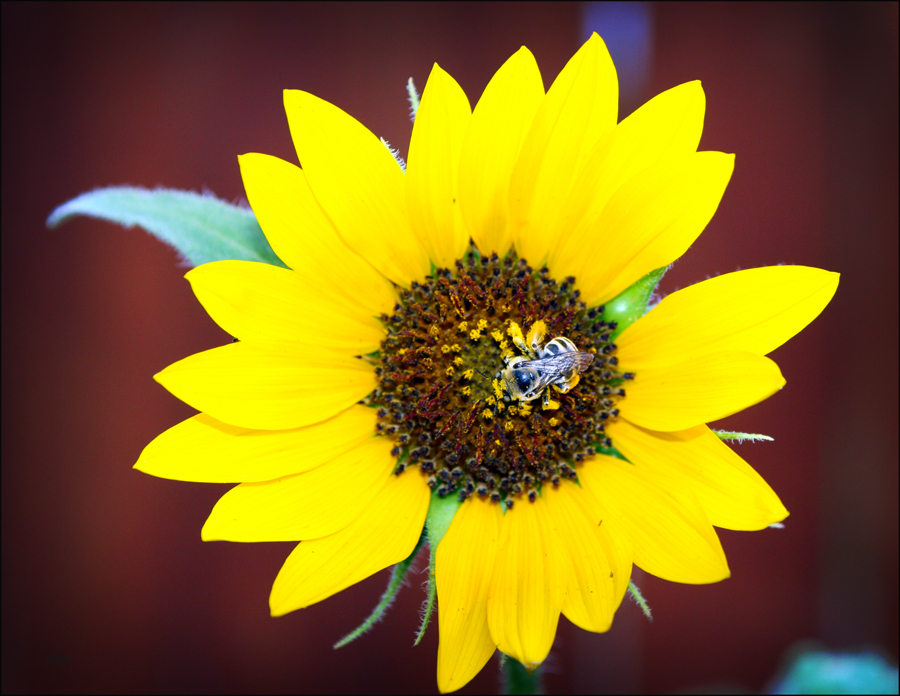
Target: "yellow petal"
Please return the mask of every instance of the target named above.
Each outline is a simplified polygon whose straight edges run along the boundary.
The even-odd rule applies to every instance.
[[[759,530],[784,519],[789,514],[776,494],[757,472],[704,425],[678,432],[657,432],[638,427],[621,418],[607,427],[607,433],[613,440],[617,449],[645,474],[667,490],[692,491],[713,526],[736,530]]]
[[[372,366],[354,357],[292,341],[260,341],[252,343],[238,342],[195,354],[173,364],[153,377],[179,399],[220,421],[247,428],[282,430],[319,423],[348,408],[371,392],[377,384]]]
[[[437,548],[436,557],[436,576],[440,634],[437,671],[438,688],[443,693],[457,690],[469,682],[482,668],[494,653],[496,646],[491,637],[487,621],[487,597],[496,556],[500,525],[503,517],[500,506],[475,496],[464,502],[456,513],[449,529]]]
[[[584,220],[573,230],[566,244],[567,266],[577,278],[582,292],[581,298],[590,306],[599,305],[614,297],[652,270],[673,262],[685,252],[701,233],[715,212],[733,171],[734,156],[716,152],[699,152],[672,158],[643,170],[631,178],[613,194],[598,217]]]
[[[488,623],[492,638],[500,650],[518,660],[528,669],[536,668],[546,657],[553,643],[569,575],[568,560],[562,547],[558,532],[543,500],[539,497],[533,504],[522,498],[503,516],[498,554],[487,602]]]
[[[435,63],[421,99],[411,137],[406,174],[406,200],[411,224],[434,265],[440,268],[452,268],[468,246],[469,236],[460,213],[457,180],[460,154],[471,114],[471,109],[466,95],[454,79]]]
[[[431,271],[428,257],[410,226],[406,208],[403,172],[386,146],[363,125],[340,109],[310,94],[296,90],[284,90],[284,101],[292,138],[302,167],[315,197],[346,243],[385,276],[396,283],[408,287],[412,280],[421,280]]]
[[[355,405],[328,420],[311,426],[289,430],[256,430],[232,426],[201,413],[163,432],[144,448],[134,468],[148,474],[175,480],[217,483],[268,481],[279,477],[308,471],[353,449],[375,436],[376,409]]]
[[[510,178],[525,136],[544,95],[540,73],[534,57],[527,48],[522,47],[499,69],[488,84],[472,115],[469,128],[460,156],[458,189],[461,209],[471,235],[479,250],[485,255],[495,252],[502,256],[509,250],[512,240],[508,227]]]
[[[423,477],[414,470],[399,476],[389,476],[372,501],[353,522],[339,532],[323,538],[301,542],[288,557],[275,580],[270,597],[270,611],[273,616],[280,616],[320,601],[409,556],[420,537],[430,499],[430,491]],[[340,498],[340,490],[333,494]]]
[[[353,355],[369,353],[379,348],[384,332],[381,322],[358,308],[348,311],[338,297],[323,291],[297,272],[266,264],[234,260],[227,260],[200,265],[186,274],[198,299],[216,323],[228,333],[242,340],[267,339],[286,339],[337,350]]]
[[[349,451],[307,472],[263,482],[243,483],[227,492],[216,504],[202,530],[201,536],[204,541],[258,542],[293,541],[321,538],[343,529],[369,505],[386,479],[392,475],[397,459],[390,454],[394,442],[382,437],[369,440]]]
[[[777,365],[768,358],[743,351],[723,351],[718,353],[696,357],[674,365],[644,369],[636,373],[634,381],[625,383],[626,395],[618,404],[622,416],[633,423],[649,429],[665,431],[683,430],[733,414],[766,399],[784,386],[785,381]]]
[[[333,302],[340,302],[346,309],[367,316],[377,316],[392,309],[395,299],[391,284],[343,241],[313,195],[304,172],[296,166],[272,156],[261,154],[246,154],[238,158],[242,177],[249,202],[267,238],[278,256],[304,280],[306,288],[313,288],[317,297],[327,297]]]
[[[585,630],[603,633],[611,627],[613,616],[623,597],[631,574],[631,542],[623,532],[609,534],[609,528],[618,525],[618,520],[609,515],[600,516],[601,505],[588,491],[569,481],[563,481],[559,488],[543,487],[542,498],[546,499],[548,512],[556,527],[571,564],[572,572],[562,610],[569,620]]]
[[[630,370],[639,371],[645,367],[655,367],[686,358],[721,350],[740,350],[765,355],[784,343],[811,322],[827,305],[837,289],[840,274],[803,266],[777,266],[744,270],[715,277],[670,294],[649,313],[623,331],[616,341],[620,362]]]
[[[630,178],[651,166],[672,158],[695,152],[701,135],[705,110],[705,96],[699,81],[694,81],[670,89],[653,98],[621,122],[594,150],[577,180],[570,196],[573,207],[579,199],[588,201],[589,205],[579,226],[579,235],[573,240],[568,229],[557,239],[557,247],[551,255],[550,266],[558,277],[579,276],[584,268],[585,248],[585,231],[598,242],[605,240],[603,234],[596,234],[598,218],[612,195]]]
[[[535,268],[539,268],[561,233],[580,219],[590,201],[584,199],[575,210],[566,205],[571,190],[586,159],[600,139],[615,127],[617,115],[618,85],[614,66],[604,43],[596,32],[567,63],[545,96],[534,118],[513,171],[510,189],[510,220],[514,242],[519,253]]]
[[[654,575],[670,581],[694,584],[717,582],[729,576],[727,562],[718,537],[695,498],[680,491],[673,492],[657,485],[642,475],[639,467],[609,456],[598,454],[579,469],[579,481],[596,497],[619,513],[622,523],[633,542],[635,564]]]

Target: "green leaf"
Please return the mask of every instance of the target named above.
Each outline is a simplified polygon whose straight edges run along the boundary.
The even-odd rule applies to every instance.
[[[78,215],[102,219],[127,227],[140,226],[162,241],[174,247],[191,267],[214,261],[231,259],[261,262],[286,267],[275,254],[265,237],[251,209],[222,201],[211,195],[203,195],[187,191],[161,189],[151,190],[126,186],[105,188],[82,194],[58,207],[47,220],[48,227],[53,228]]]
[[[602,317],[605,322],[615,321],[618,325],[611,335],[614,340],[625,328],[645,314],[652,294],[663,276],[669,267],[665,266],[650,272],[621,293],[615,298],[606,303]]]

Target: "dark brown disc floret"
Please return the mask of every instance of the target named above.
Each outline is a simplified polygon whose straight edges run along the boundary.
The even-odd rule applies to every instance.
[[[427,477],[428,483],[441,497],[456,493],[461,500],[475,494],[511,506],[516,498],[534,501],[544,485],[558,486],[562,478],[577,479],[577,465],[611,444],[604,431],[606,423],[618,414],[615,404],[625,393],[621,383],[632,376],[617,372],[616,346],[610,339],[616,323],[602,320],[603,307],[589,308],[580,300],[574,277],[556,281],[545,267],[536,272],[512,252],[502,259],[495,255],[483,257],[473,247],[454,269],[438,269],[423,282],[401,290],[392,314],[381,315],[387,333],[376,360],[377,387],[364,402],[378,409],[377,432],[394,440],[393,454],[398,458],[397,475],[416,465]],[[563,335],[579,349],[595,356],[572,389],[564,394],[550,385],[552,400],[521,401],[508,398],[495,378],[508,358],[522,354],[513,338],[542,320],[546,325],[545,341]]]

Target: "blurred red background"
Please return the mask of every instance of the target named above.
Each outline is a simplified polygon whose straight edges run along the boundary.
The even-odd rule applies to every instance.
[[[546,669],[549,692],[669,691],[720,686],[762,689],[796,640],[813,639],[830,648],[876,647],[897,662],[898,493],[897,382],[897,4],[648,4],[639,6],[638,37],[629,39],[608,6],[592,4],[282,5],[2,4],[2,692],[435,692],[436,623],[420,647],[411,648],[421,599],[419,575],[375,631],[338,652],[330,646],[366,616],[387,583],[386,571],[318,605],[276,620],[268,617],[268,589],[292,544],[202,544],[198,531],[225,486],[178,483],[149,477],[130,469],[145,443],[192,412],[150,378],[175,360],[228,341],[194,299],[174,253],[142,232],[82,218],[51,232],[43,224],[52,208],[86,190],[115,183],[206,190],[232,201],[244,196],[235,155],[262,151],[296,162],[282,108],[282,88],[306,89],[342,107],[405,153],[410,131],[404,85],[411,74],[421,88],[434,61],[456,77],[474,104],[493,72],[523,43],[534,52],[547,86],[593,28],[606,35],[623,80],[622,117],[653,95],[687,80],[702,79],[709,102],[702,148],[737,153],[735,176],[710,227],[662,283],[666,292],[726,271],[782,263],[813,265],[843,273],[837,297],[816,323],[774,354],[789,383],[784,391],[723,425],[772,435],[776,442],[739,447],[793,512],[784,529],[755,533],[721,532],[733,578],[713,586],[681,586],[636,573],[655,616],[648,624],[627,599],[607,635],[586,634],[563,619]],[[463,692],[496,691],[497,669],[490,664]]]

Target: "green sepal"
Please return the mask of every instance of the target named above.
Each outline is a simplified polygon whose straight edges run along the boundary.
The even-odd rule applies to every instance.
[[[334,644],[333,648],[337,649],[347,645],[368,631],[385,616],[387,611],[393,603],[401,587],[406,576],[419,552],[426,542],[426,533],[424,528],[412,553],[404,560],[394,566],[388,586],[376,607],[365,621],[353,631]]]
[[[434,607],[436,596],[435,563],[437,548],[447,531],[461,503],[456,495],[452,495],[441,498],[436,492],[432,492],[430,504],[425,523],[430,551],[428,580],[427,581],[427,595],[424,607],[422,619],[414,644],[418,645],[421,641],[428,626]]]
[[[410,118],[414,123],[420,103],[420,98],[416,88],[412,77],[409,77],[407,84],[407,89],[408,99],[410,103]]]
[[[761,434],[755,434],[732,431],[717,430],[713,430],[713,433],[722,440],[727,441],[737,441],[740,445],[744,440],[755,441],[774,441],[773,437]]]
[[[432,550],[432,555],[448,530],[457,511],[462,504],[457,495],[451,495],[441,498],[436,492],[432,492],[431,499],[425,522],[425,528],[428,534],[428,542]]]
[[[631,462],[614,447],[614,446],[606,448],[601,442],[592,442],[591,444],[597,452],[616,458],[629,463]]]
[[[638,605],[642,612],[648,620],[652,622],[652,613],[648,603],[647,603],[639,589],[631,579],[629,579],[629,584],[628,591],[632,598]]]
[[[617,327],[611,334],[611,338],[615,339],[625,328],[646,314],[651,297],[669,266],[665,266],[652,271],[640,279],[613,299],[606,303],[602,317],[603,321],[609,322],[613,321],[617,322]]]
[[[542,674],[539,667],[533,670],[529,670],[517,660],[501,652],[500,667],[503,675],[502,684],[502,693],[519,695],[534,694],[543,694],[544,692],[541,678]]]
[[[386,147],[393,157],[398,165],[405,174],[406,170],[406,165],[405,160],[401,157],[399,149],[393,148],[389,142],[385,138],[381,137],[379,138],[381,143]]]
[[[100,189],[82,194],[56,208],[47,220],[48,227],[54,228],[72,218],[80,215],[101,219],[127,227],[140,226],[158,239],[174,247],[188,265],[195,266],[218,260],[243,260],[261,262],[286,268],[273,251],[261,229],[252,210],[223,201],[211,195],[179,190],[163,189],[148,190],[143,188],[122,186]]]
[[[435,551],[436,545],[429,544],[430,551],[428,577],[426,585],[426,599],[423,606],[422,617],[416,636],[414,643],[414,647],[419,645],[424,636],[432,615],[436,598]]]

